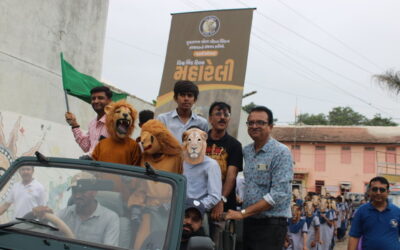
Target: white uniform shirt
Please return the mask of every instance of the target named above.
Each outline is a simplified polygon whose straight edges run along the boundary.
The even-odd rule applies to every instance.
[[[6,202],[14,204],[14,218],[18,217],[22,217],[29,212],[31,212],[33,207],[42,206],[46,204],[46,194],[43,185],[34,179],[29,184],[25,185],[21,182],[14,184],[8,197],[7,198]]]

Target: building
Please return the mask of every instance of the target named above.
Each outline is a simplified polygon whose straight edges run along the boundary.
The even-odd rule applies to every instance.
[[[398,151],[400,150],[400,127],[370,127],[348,126],[275,126],[272,132],[272,136],[279,141],[287,145],[292,152],[294,164],[294,178],[293,187],[301,190],[303,195],[310,191],[319,193],[323,193],[327,192],[333,195],[337,195],[346,192],[354,192],[358,193],[365,192],[365,186],[373,176],[382,175],[389,179],[394,189],[400,182],[400,160]]]
[[[69,62],[79,71],[101,80],[103,53],[109,1],[88,0],[84,1],[71,1],[57,0],[53,1],[35,0],[30,1],[16,0],[1,1],[0,16],[0,167],[7,169],[11,162],[20,156],[30,156],[37,150],[48,156],[76,158],[84,153],[76,143],[72,134],[71,129],[65,121],[66,104],[62,84],[60,58],[60,52],[64,52],[64,58]],[[89,123],[96,115],[90,105],[72,96],[68,96],[70,111],[75,114],[83,130],[87,129]],[[130,94],[127,99],[137,110],[148,109],[155,110],[153,105]],[[138,135],[139,129],[135,130],[133,137]],[[0,201],[3,196],[0,192]]]

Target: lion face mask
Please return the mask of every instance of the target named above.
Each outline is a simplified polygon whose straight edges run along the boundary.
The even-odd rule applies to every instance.
[[[110,104],[105,107],[106,118],[106,122],[107,130],[110,136],[116,140],[124,140],[125,138],[129,138],[132,133],[134,129],[134,123],[137,116],[137,111],[129,104],[126,101],[123,100]]]
[[[207,144],[206,143],[207,137],[208,137],[207,133],[201,130],[196,128],[192,128],[184,132],[182,138],[183,143],[182,145],[184,153],[184,161],[194,165],[198,164],[204,161],[204,158]]]

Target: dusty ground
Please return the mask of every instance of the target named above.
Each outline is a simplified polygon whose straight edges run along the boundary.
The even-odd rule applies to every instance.
[[[340,242],[336,242],[336,244],[334,248],[334,250],[345,250],[347,249],[348,235],[346,235],[346,237],[344,241]]]

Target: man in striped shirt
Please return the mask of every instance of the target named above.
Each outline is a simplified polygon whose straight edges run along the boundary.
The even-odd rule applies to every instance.
[[[91,121],[89,125],[88,131],[85,135],[80,128],[80,126],[77,122],[74,114],[70,112],[66,112],[65,117],[68,124],[72,127],[72,131],[76,141],[83,151],[91,155],[93,151],[100,139],[108,137],[108,133],[105,125],[106,119],[104,108],[111,102],[112,93],[108,87],[104,86],[99,86],[101,87],[96,87],[91,90],[91,104],[94,110],[97,114],[96,118]]]

